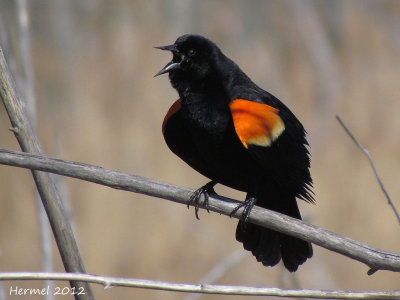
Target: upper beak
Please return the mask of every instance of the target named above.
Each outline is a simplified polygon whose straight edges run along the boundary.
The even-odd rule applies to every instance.
[[[156,74],[153,76],[155,77],[169,72],[180,68],[180,63],[170,61],[172,62],[169,63],[161,70]],[[175,45],[168,45],[166,46],[162,46],[154,47],[157,49],[170,51],[174,53],[178,53],[178,50]]]
[[[154,48],[162,50],[167,50],[172,52],[176,52],[178,51],[175,45],[173,43],[172,45],[160,46],[154,47]]]

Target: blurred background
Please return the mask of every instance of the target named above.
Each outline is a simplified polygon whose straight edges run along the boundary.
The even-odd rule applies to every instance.
[[[152,48],[171,43],[184,33],[197,33],[209,37],[257,83],[287,104],[307,128],[312,154],[312,169],[317,205],[301,204],[302,214],[308,222],[379,248],[400,253],[400,226],[380,189],[366,158],[348,137],[335,119],[338,114],[371,154],[383,181],[396,206],[400,208],[400,187],[398,174],[400,169],[400,1],[355,1],[216,1],[142,0],[120,1],[90,0],[73,1],[53,0],[28,1],[0,0],[0,41],[23,97],[28,100],[40,140],[47,155],[87,163],[194,188],[202,186],[207,180],[187,166],[168,150],[161,133],[161,124],[166,112],[177,96],[166,76],[152,78],[170,59],[170,54]],[[234,236],[237,221],[212,213],[200,212],[200,222],[195,219],[193,210],[178,204],[137,194],[114,190],[90,183],[67,178],[59,178],[60,192],[69,205],[77,239],[87,272],[104,275],[189,283],[198,283],[221,263],[237,261],[213,283],[222,284],[318,289],[366,290],[399,288],[400,274],[384,271],[368,276],[365,265],[319,247],[314,246],[314,257],[290,275],[281,265],[274,268],[265,268],[243,249]],[[42,271],[41,238],[34,184],[29,171],[0,165],[0,271]],[[195,299],[188,294],[125,288],[104,289],[100,286],[92,286],[98,299]],[[4,108],[0,108],[0,147],[19,150]],[[3,282],[3,294],[8,294],[10,286],[41,287],[41,282]],[[241,200],[245,195],[217,185],[217,192]],[[52,237],[54,271],[64,270]],[[220,299],[220,296],[204,295],[199,299]],[[244,297],[229,297],[233,299],[248,299]]]

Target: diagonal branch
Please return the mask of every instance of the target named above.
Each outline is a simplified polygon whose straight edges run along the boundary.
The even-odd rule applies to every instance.
[[[20,152],[0,149],[0,164],[8,165],[49,172],[88,181],[118,189],[144,194],[187,205],[194,190],[151,179],[111,170],[96,166]],[[249,218],[249,222],[309,241],[327,249],[331,250],[364,263],[370,267],[372,271],[385,270],[400,272],[400,255],[395,254],[375,248],[349,238],[276,212],[255,206],[251,211]],[[209,202],[210,210],[225,215],[229,215],[239,202],[228,198],[209,196]],[[236,218],[241,218],[242,208],[232,216]]]
[[[54,183],[49,174],[35,171],[31,171],[33,176],[40,196],[50,222],[61,256],[66,272],[79,272],[84,273],[85,271],[72,230],[60,197]],[[0,96],[6,109],[12,125],[12,129],[22,150],[26,152],[42,154],[43,152],[40,144],[27,116],[26,109],[22,103],[17,92],[16,88],[1,48],[0,46]],[[90,287],[87,283],[71,282],[71,285],[77,288],[83,286],[87,291],[86,295],[74,297],[77,299],[92,299],[93,297]]]
[[[349,136],[352,140],[363,153],[367,158],[370,164],[374,174],[379,184],[379,185],[387,200],[389,205],[391,206],[399,223],[400,223],[400,216],[389,195],[383,184],[383,183],[378,173],[371,157],[367,149],[360,144],[360,143],[354,136],[344,123],[339,116],[336,116],[336,118],[345,131]]]
[[[343,291],[317,290],[301,289],[303,290],[285,289],[270,287],[229,286],[225,285],[195,284],[188,284],[149,280],[144,279],[122,278],[87,274],[55,273],[12,272],[14,273],[0,273],[0,280],[42,280],[47,279],[61,281],[76,280],[99,284],[103,285],[105,289],[115,286],[126,287],[130,287],[170,291],[209,294],[236,295],[271,296],[304,298],[327,299],[399,299],[400,295],[400,290],[382,291]],[[18,287],[10,286],[10,295],[18,295]],[[86,291],[81,289],[73,291],[77,293]]]
[[[247,257],[248,257],[250,252],[245,252],[241,249],[237,249],[232,253],[228,256],[223,259],[205,275],[197,282],[204,284],[210,284],[210,285],[214,283],[223,276],[233,267],[237,265],[241,262]],[[195,294],[191,293],[187,295],[181,300],[195,300],[201,297],[200,293]]]

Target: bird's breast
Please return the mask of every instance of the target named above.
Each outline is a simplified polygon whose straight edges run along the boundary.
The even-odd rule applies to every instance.
[[[188,97],[187,99],[183,99],[182,104],[182,112],[185,120],[190,130],[194,132],[194,134],[200,134],[204,136],[203,138],[210,139],[221,139],[232,121],[228,106],[221,105],[216,99],[211,99],[203,97]]]

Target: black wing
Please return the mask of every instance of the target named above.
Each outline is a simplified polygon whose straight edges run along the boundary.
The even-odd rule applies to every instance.
[[[312,203],[313,199],[311,190],[312,182],[309,170],[310,164],[309,154],[305,137],[305,131],[302,125],[286,106],[275,98],[273,102],[264,103],[242,99],[235,99],[230,104],[231,113],[236,133],[244,146],[252,157],[272,173],[271,175],[278,184],[286,189],[290,189],[290,193]]]

